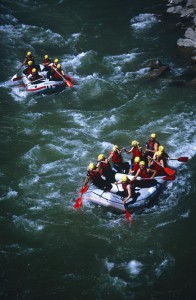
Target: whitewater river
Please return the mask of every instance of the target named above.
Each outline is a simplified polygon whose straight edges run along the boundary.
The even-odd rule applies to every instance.
[[[167,1],[155,0],[113,0],[31,1],[27,0],[11,1],[1,0],[1,8],[0,113],[0,298],[8,300],[76,300],[80,299],[91,300],[190,300],[195,299],[196,241],[195,168],[195,109],[196,89],[190,86],[191,75],[186,75],[190,60],[190,54],[177,48],[176,40],[184,34],[175,28],[176,17],[166,15]],[[73,206],[84,181],[89,163],[96,162],[98,154],[103,153],[107,156],[114,144],[129,147],[135,138],[143,146],[151,133],[156,133],[159,141],[172,158],[188,156],[188,163],[172,160],[169,165],[176,170],[176,180],[167,182],[164,189],[153,206],[141,212],[132,214],[133,221],[130,225],[124,217],[88,203],[76,211]],[[59,58],[65,72],[74,79],[75,84],[73,88],[49,95],[29,95],[21,84],[10,80],[22,62],[27,51],[32,51],[37,63],[42,62],[44,54],[48,54],[51,59]],[[170,67],[171,71],[156,79],[149,78],[149,61],[159,59]],[[182,80],[186,81],[185,85],[177,84]],[[124,160],[131,159],[124,153]]]

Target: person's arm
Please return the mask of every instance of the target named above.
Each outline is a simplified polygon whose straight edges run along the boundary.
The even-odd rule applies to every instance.
[[[154,151],[152,152],[157,152],[158,150],[158,144],[157,141],[154,145]]]
[[[111,151],[108,157],[108,161],[112,158],[113,154],[113,152]]]
[[[152,169],[147,169],[148,172],[152,173],[152,176],[149,178],[152,179],[156,176],[157,171]]]
[[[130,199],[132,195],[131,190],[131,186],[129,183],[127,186],[127,190],[128,194],[127,197],[124,198],[122,202],[123,202],[123,204],[129,199]]]
[[[135,180],[140,173],[140,169],[138,169],[135,175],[132,179],[133,180]]]
[[[132,153],[133,149],[133,146],[131,149],[127,151],[127,150],[124,151],[128,154]]]
[[[87,185],[90,179],[90,177],[91,176],[87,175],[84,182],[83,186]]]

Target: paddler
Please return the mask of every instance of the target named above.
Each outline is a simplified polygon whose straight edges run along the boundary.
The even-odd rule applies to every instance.
[[[124,151],[128,154],[132,153],[131,163],[132,162],[133,164],[135,157],[140,157],[141,159],[142,153],[142,147],[140,147],[139,142],[135,140],[134,139],[131,143],[132,146],[130,150],[127,151],[126,148],[123,148]]]
[[[114,145],[111,152],[109,153],[108,162],[111,159],[113,165],[113,169],[115,169],[115,171],[120,173],[124,173],[128,174],[129,170],[130,167],[128,162],[123,162],[122,152],[121,151],[118,146],[119,145]]]
[[[83,186],[87,185],[90,180],[94,185],[103,190],[106,191],[106,190],[109,191],[112,187],[111,183],[108,182],[102,178],[99,170],[95,165],[94,163],[90,163],[87,169],[88,171],[85,181]]]
[[[99,154],[98,156],[97,167],[99,170],[102,176],[103,175],[105,177],[107,182],[111,183],[115,182],[115,171],[113,171],[111,166],[108,160],[103,154]]]
[[[147,164],[148,160],[148,156],[153,157],[154,153],[158,151],[159,143],[156,139],[156,134],[154,133],[153,132],[150,136],[149,140],[146,143],[146,147],[144,153],[143,159]]]
[[[131,164],[129,172],[129,174],[135,175],[139,168],[140,157],[136,157],[134,158],[134,162],[135,163]]]
[[[22,67],[24,65],[28,65],[29,60],[30,61],[34,61],[33,62],[35,65],[35,60],[33,55],[32,55],[31,51],[28,51],[22,64]]]
[[[44,55],[44,58],[42,63],[44,67],[44,71],[48,71],[50,69],[49,65],[51,64],[51,61],[48,54]]]
[[[39,73],[36,68],[33,68],[32,70],[32,74],[29,75],[28,78],[31,82],[32,83],[36,82],[34,83],[36,84],[40,83],[43,81],[40,79],[44,79],[44,76]]]
[[[119,191],[115,194],[122,196],[120,197],[124,197],[122,201],[124,205],[125,205],[125,204],[129,199],[134,197],[135,189],[135,185],[134,181],[130,180],[127,175],[123,175],[122,179],[116,182],[114,182],[115,185],[122,184],[123,191]]]

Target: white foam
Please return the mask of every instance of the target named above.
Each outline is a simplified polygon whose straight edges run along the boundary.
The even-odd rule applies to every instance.
[[[139,14],[139,15],[134,17],[130,19],[131,27],[135,30],[142,30],[150,27],[154,24],[159,22],[161,21],[157,20],[156,16],[152,14]]]
[[[137,275],[141,272],[143,265],[143,264],[136,260],[132,260],[128,263],[127,267],[129,271],[131,274],[136,276]]]

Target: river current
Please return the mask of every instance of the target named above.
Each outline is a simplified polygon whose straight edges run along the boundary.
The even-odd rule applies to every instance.
[[[190,76],[184,76],[190,63],[190,54],[177,48],[176,43],[178,37],[182,37],[182,33],[175,28],[176,17],[166,15],[167,1],[155,0],[62,1],[38,1],[20,0],[15,2],[1,0],[1,33],[0,115],[0,295],[1,299],[18,300],[88,299],[93,300],[139,300],[150,299],[191,300],[195,298],[196,242],[194,230],[196,226],[195,185],[195,108],[196,90],[188,84],[184,85],[174,84],[183,78],[189,83]],[[114,144],[129,148],[135,138],[143,146],[151,133],[156,133],[158,139],[172,158],[188,156],[188,163],[172,160],[169,165],[176,170],[176,180],[167,182],[164,189],[153,206],[132,215],[132,224],[128,223],[124,215],[119,215],[88,203],[78,210],[72,208],[84,181],[89,163],[96,162],[99,153],[108,154]],[[11,79],[23,60],[27,51],[32,51],[37,63],[41,63],[46,53],[53,59],[58,57],[65,72],[74,79],[75,84],[73,88],[49,95],[35,94],[29,95],[20,82],[12,82]],[[170,67],[170,72],[159,78],[149,78],[149,61],[159,59]],[[124,152],[124,160],[131,160]]]

